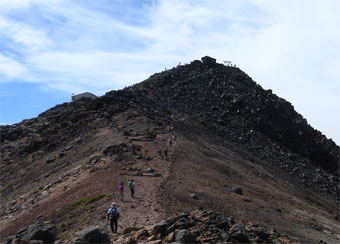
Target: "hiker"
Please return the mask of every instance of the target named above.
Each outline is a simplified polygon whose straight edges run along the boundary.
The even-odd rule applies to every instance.
[[[112,232],[113,233],[117,233],[118,226],[119,212],[120,212],[118,208],[116,207],[116,203],[113,202],[111,205],[111,207],[108,211],[107,220],[110,220],[110,225]]]
[[[135,185],[134,181],[132,178],[130,182],[128,182],[129,189],[130,187],[131,197],[134,198],[135,188],[134,190]]]
[[[159,147],[158,150],[158,154],[160,157],[161,159],[162,157],[162,151]]]
[[[169,144],[171,148],[172,145],[172,139],[169,139]]]
[[[124,193],[124,184],[122,181],[119,185],[119,193],[121,200],[122,201],[123,201]]]

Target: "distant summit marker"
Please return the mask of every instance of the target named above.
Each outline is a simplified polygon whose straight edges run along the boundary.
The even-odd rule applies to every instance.
[[[216,59],[213,58],[208,56],[205,56],[201,58],[202,63],[205,64],[216,64]]]

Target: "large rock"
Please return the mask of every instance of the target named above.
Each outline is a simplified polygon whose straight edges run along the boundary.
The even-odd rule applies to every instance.
[[[76,236],[71,242],[76,244],[87,243],[110,243],[110,238],[106,229],[102,226],[91,226],[81,231],[76,233],[75,236]]]
[[[188,230],[187,229],[183,229],[181,230],[176,230],[175,236],[175,240],[176,242],[185,243],[195,243],[196,241],[196,235]]]
[[[156,235],[160,233],[162,234],[166,231],[167,227],[166,221],[164,220],[161,221],[153,226],[151,233],[152,235]]]
[[[169,226],[173,224],[178,220],[182,218],[189,218],[187,217],[191,214],[187,213],[183,213],[179,215],[171,218],[167,220],[167,225]]]
[[[103,151],[104,154],[107,155],[116,155],[116,154],[120,155],[123,151],[122,152],[122,147],[119,145],[110,145],[106,147]]]
[[[181,218],[175,222],[175,228],[178,229],[187,229],[189,226],[189,222],[188,218]]]
[[[192,193],[191,195],[190,193],[190,197],[195,200],[198,200],[198,195],[196,193]]]
[[[244,228],[241,224],[234,224],[229,230],[229,234],[232,239],[236,239],[238,241],[242,243],[246,243],[249,242],[249,239],[245,229]]]
[[[234,193],[241,195],[243,194],[242,188],[240,187],[233,187],[232,190]]]
[[[27,227],[20,230],[15,236],[19,238],[26,241],[36,240],[40,240],[44,243],[53,243],[56,239],[57,232],[56,227],[55,225],[49,222],[37,222],[37,223],[30,225]]]

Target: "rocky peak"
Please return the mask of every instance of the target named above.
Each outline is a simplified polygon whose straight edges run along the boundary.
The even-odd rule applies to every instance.
[[[266,90],[256,83],[244,72],[238,68],[216,63],[215,59],[206,56],[202,58],[202,62],[198,60],[154,75],[143,82],[128,89],[137,94],[143,93],[145,97],[151,99],[161,108],[173,110],[188,114],[198,121],[224,138],[252,148],[257,146],[248,143],[257,144],[258,134],[262,136],[261,140],[269,140],[283,148],[307,158],[313,163],[333,173],[338,175],[339,163],[339,148],[333,141],[328,139],[318,131],[312,128],[305,119],[294,108],[290,103],[274,94],[271,90]],[[241,136],[243,140],[238,140]]]
[[[276,242],[282,238],[296,242],[253,224],[244,224],[254,221],[277,227],[281,230],[308,240],[318,235],[334,240],[339,218],[337,209],[339,198],[339,147],[331,140],[312,128],[290,103],[279,97],[270,90],[265,90],[239,68],[220,64],[210,57],[206,57],[153,75],[143,82],[119,91],[113,91],[92,100],[86,98],[55,106],[35,118],[10,126],[0,126],[1,174],[0,185],[2,197],[0,216],[5,227],[0,231],[1,238],[15,234],[22,227],[46,220],[56,224],[58,241],[68,239],[71,235],[78,241],[95,232],[107,240],[108,234],[101,226],[107,226],[106,209],[113,201],[118,202],[122,212],[119,229],[127,227],[121,235],[115,237],[115,243],[157,243],[178,241],[183,242],[223,242],[238,243],[248,241],[253,243]],[[136,197],[123,202],[114,192],[120,180],[136,179]],[[30,230],[40,229],[40,223],[11,238],[28,239]],[[199,211],[169,219],[180,212],[193,210],[208,206],[210,211]],[[87,223],[93,226],[75,235],[75,231],[86,227]],[[224,214],[237,218],[235,222]],[[157,225],[144,227],[152,223]]]

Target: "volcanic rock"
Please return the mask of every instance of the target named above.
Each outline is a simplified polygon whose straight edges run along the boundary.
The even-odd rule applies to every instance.
[[[81,231],[76,233],[74,238],[72,239],[72,243],[98,243],[110,243],[110,238],[106,229],[102,226],[91,226]]]
[[[42,243],[52,243],[56,240],[57,230],[55,225],[49,222],[38,222],[34,224],[20,230],[19,230],[15,236],[8,238],[7,238],[5,242],[10,243],[17,241],[42,241]]]
[[[232,192],[233,192],[237,194],[242,195],[243,193],[242,188],[240,187],[234,187],[232,188]]]
[[[196,235],[192,233],[188,230],[187,229],[183,229],[175,232],[175,241],[182,243],[195,243],[196,241]]]

